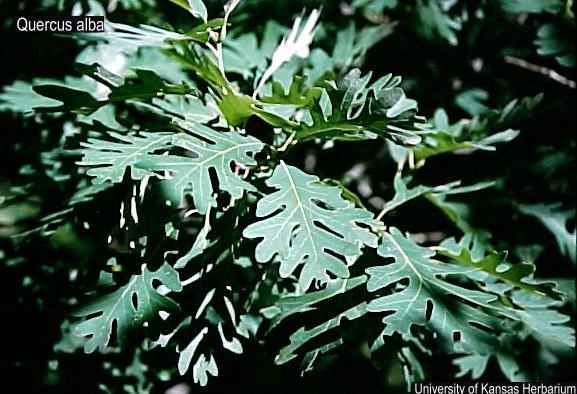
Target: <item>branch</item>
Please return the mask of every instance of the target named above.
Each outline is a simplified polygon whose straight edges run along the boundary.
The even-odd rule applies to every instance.
[[[504,59],[506,63],[520,67],[530,71],[538,73],[543,75],[557,82],[570,88],[575,89],[577,86],[576,82],[568,78],[549,68],[542,66],[537,65],[526,61],[522,59],[510,56],[505,56]]]

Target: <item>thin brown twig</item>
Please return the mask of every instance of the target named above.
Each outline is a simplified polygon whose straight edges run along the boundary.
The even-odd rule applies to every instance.
[[[577,88],[577,83],[574,81],[568,78],[549,68],[531,63],[525,60],[511,56],[505,56],[504,59],[506,63],[520,67],[530,71],[538,73],[543,75],[561,84],[569,87],[573,89]]]

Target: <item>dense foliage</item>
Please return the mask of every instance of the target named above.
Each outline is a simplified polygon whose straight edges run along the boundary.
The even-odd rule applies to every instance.
[[[134,393],[253,391],[366,393],[405,392],[410,382],[459,380],[568,381],[575,358],[575,113],[575,8],[572,0],[506,0],[484,1],[432,0],[277,1],[235,0],[43,0],[37,3],[13,1],[6,13],[0,116],[4,131],[0,148],[0,258],[4,310],[2,367],[25,393],[79,392]],[[16,33],[13,26],[18,15],[66,15],[105,15],[107,32],[60,35]]]

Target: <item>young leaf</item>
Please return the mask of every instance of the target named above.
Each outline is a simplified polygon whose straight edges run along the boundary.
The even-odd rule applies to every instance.
[[[316,27],[320,14],[319,10],[313,10],[301,30],[301,17],[297,17],[289,34],[283,40],[275,50],[272,56],[271,63],[265,71],[260,79],[258,84],[254,91],[253,98],[255,98],[264,84],[281,66],[295,56],[302,58],[308,57],[310,52],[309,46],[312,42],[316,29]]]
[[[471,234],[467,234],[458,243],[454,238],[450,238],[442,242],[436,250],[440,254],[447,257],[460,264],[467,267],[475,268],[488,274],[494,279],[498,279],[508,285],[541,295],[547,296],[553,299],[559,298],[560,294],[554,290],[555,285],[552,283],[535,283],[532,277],[535,270],[535,265],[528,263],[522,263],[514,264],[506,263],[507,253],[492,251],[486,255],[476,256],[476,244]]]
[[[169,48],[171,42],[182,42],[193,41],[196,37],[183,34],[148,25],[142,25],[136,27],[125,24],[115,23],[110,23],[106,25],[111,29],[109,31],[98,33],[90,33],[78,34],[78,38],[87,40],[100,41],[106,41],[124,52],[131,54],[137,51],[139,48],[148,47]]]
[[[425,136],[421,144],[413,149],[416,161],[423,160],[437,155],[456,152],[464,150],[475,150],[496,151],[495,144],[509,142],[519,136],[519,130],[510,128],[529,116],[537,108],[543,96],[540,94],[533,97],[527,97],[520,100],[513,100],[501,109],[491,110],[474,117],[470,120],[462,120],[453,124],[449,124],[448,116],[444,110],[440,109],[436,111],[433,120],[434,128],[438,131]]]
[[[431,187],[422,185],[413,188],[409,188],[403,179],[402,175],[399,171],[395,176],[393,184],[394,185],[395,193],[393,199],[385,203],[380,214],[383,215],[393,210],[406,203],[427,193],[448,191],[459,184],[459,182],[452,183],[435,187]]]
[[[423,196],[435,200],[442,199],[448,195],[463,194],[477,191],[494,186],[494,182],[482,182],[473,185],[460,187],[460,181],[452,182],[444,185],[432,186],[419,185],[410,189],[406,182],[402,177],[402,175],[399,171],[395,176],[393,184],[395,191],[393,199],[385,203],[381,211],[380,217],[416,198]]]
[[[403,90],[398,86],[402,80],[397,77],[393,78],[390,74],[369,84],[372,74],[362,77],[360,70],[354,69],[343,78],[336,83],[327,83],[326,89],[327,95],[321,95],[315,104],[310,110],[311,121],[303,120],[296,131],[296,139],[303,141],[318,138],[326,139],[363,140],[372,138],[376,135],[392,140],[404,145],[414,145],[420,142],[421,138],[418,134],[423,128],[419,126],[423,120],[415,115],[417,106],[415,101],[407,98]]]
[[[194,17],[202,19],[205,23],[207,23],[208,13],[207,14],[207,9],[203,1],[204,0],[187,0],[189,5],[190,11]]]

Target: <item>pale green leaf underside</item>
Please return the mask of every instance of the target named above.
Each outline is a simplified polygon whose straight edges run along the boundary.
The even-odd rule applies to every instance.
[[[168,149],[174,133],[156,133],[144,132],[137,135],[126,135],[110,132],[109,135],[116,141],[109,141],[101,139],[91,138],[86,143],[82,143],[83,149],[82,153],[83,155],[80,165],[92,167],[87,171],[88,175],[93,176],[95,183],[103,183],[109,181],[116,183],[121,182],[127,168],[131,168],[131,175],[133,179],[138,180],[149,174],[147,170],[133,167],[146,155],[158,151]]]
[[[217,331],[223,349],[236,354],[243,354],[243,348],[240,337],[248,338],[250,334],[247,330],[246,323],[246,316],[242,316],[237,320],[235,307],[230,299],[224,295],[221,299],[226,307],[226,313],[219,313],[214,309],[216,289],[214,288],[206,293],[194,315],[187,319],[182,326],[189,326],[186,331],[192,330],[191,338],[183,348],[180,344],[176,348],[178,355],[178,370],[181,375],[185,375],[191,368],[194,381],[202,386],[207,384],[209,375],[218,376],[218,369],[215,357],[215,344],[210,341],[210,331]],[[227,316],[230,320],[227,323]]]
[[[367,313],[367,303],[363,302],[358,305],[354,306],[325,322],[310,329],[302,327],[290,337],[290,344],[282,348],[275,359],[275,363],[279,364],[283,364],[297,357],[297,351],[310,341],[329,331],[338,327],[344,319],[353,320],[360,318]],[[325,353],[343,344],[345,339],[339,338],[322,346],[318,347],[307,353],[308,362],[312,363],[319,354]]]
[[[274,172],[273,176],[267,181],[267,185],[278,190],[260,200],[257,207],[257,217],[264,219],[248,226],[244,232],[244,236],[252,239],[261,238],[255,253],[258,262],[267,262],[277,254],[281,264],[280,271],[282,277],[288,277],[301,265],[303,265],[299,280],[302,290],[306,290],[315,279],[325,284],[330,274],[346,279],[349,275],[347,264],[335,254],[351,260],[359,256],[363,245],[376,246],[376,236],[358,224],[370,227],[373,223],[372,214],[365,210],[354,208],[353,204],[342,198],[340,189],[320,182],[318,178],[307,174],[294,167],[281,162]]]
[[[158,312],[163,311],[169,313],[176,313],[179,309],[178,305],[171,299],[160,294],[153,285],[153,282],[159,282],[172,291],[180,291],[182,287],[178,274],[171,266],[165,264],[153,273],[144,267],[141,274],[132,276],[128,283],[113,292],[99,298],[89,304],[84,306],[75,312],[76,316],[89,318],[77,324],[72,332],[76,335],[87,338],[84,348],[86,353],[91,353],[98,349],[102,352],[108,346],[113,332],[113,325],[116,324],[116,335],[120,344],[124,342],[125,338],[131,331],[141,328],[145,322],[152,322],[159,319]]]
[[[392,335],[396,331],[408,339],[412,338],[411,326],[416,325],[427,326],[437,334],[441,343],[448,351],[490,353],[497,344],[497,337],[469,323],[488,327],[494,330],[499,330],[501,320],[484,312],[480,307],[487,307],[498,298],[494,295],[458,286],[442,279],[442,277],[450,275],[464,276],[472,269],[441,263],[430,258],[435,254],[430,249],[421,247],[405,237],[398,229],[392,228],[383,238],[378,250],[379,255],[386,258],[394,257],[394,263],[382,266],[368,268],[369,280],[366,286],[371,293],[406,280],[410,282],[402,290],[372,300],[367,307],[370,312],[393,312],[383,317],[383,322],[386,326],[383,335]],[[426,319],[429,302],[430,318]],[[454,333],[458,333],[460,338],[455,340]]]
[[[325,334],[338,327],[344,319],[353,320],[361,317],[367,313],[367,303],[363,301],[352,307],[335,315],[319,324],[309,329],[302,327],[290,336],[290,343],[281,349],[275,360],[276,364],[283,364],[298,356],[300,350],[314,341],[314,346],[308,346],[305,358],[310,366],[319,355],[328,352],[344,343],[344,339],[340,337],[327,343],[318,340]],[[325,289],[296,296],[282,297],[276,304],[278,313],[271,323],[271,329],[286,319],[297,314],[321,309],[317,304],[350,291],[366,283],[367,277],[364,275],[347,279],[336,279],[328,283]]]
[[[137,165],[150,171],[168,171],[170,175],[168,183],[175,197],[182,196],[189,188],[196,207],[200,213],[205,213],[209,206],[216,206],[215,191],[211,183],[209,170],[214,169],[218,179],[220,190],[229,193],[233,200],[241,198],[245,191],[253,191],[253,187],[236,173],[232,166],[237,165],[244,169],[256,165],[253,155],[263,148],[264,144],[257,139],[234,132],[223,133],[201,125],[184,122],[178,123],[190,133],[179,133],[172,138],[172,145],[189,151],[192,157],[169,155],[147,155]]]
[[[187,372],[192,362],[197,349],[208,332],[208,328],[204,327],[191,341],[185,348],[179,351],[178,369],[180,374],[183,375]],[[205,355],[201,353],[196,360],[193,366],[193,377],[195,381],[205,387],[207,380],[209,374],[216,376],[218,375],[218,369],[214,358],[211,354],[208,360]]]
[[[112,142],[93,138],[84,144],[83,158],[80,164],[93,167],[87,173],[95,178],[96,183],[111,181],[116,183],[122,181],[126,169],[130,167],[132,179],[141,179],[148,175],[164,178],[173,198],[180,200],[186,193],[192,195],[195,206],[200,213],[205,213],[209,206],[216,206],[215,195],[217,193],[210,179],[210,170],[213,169],[217,174],[219,190],[229,193],[233,200],[240,198],[245,191],[255,190],[236,173],[233,166],[237,165],[244,169],[257,164],[252,156],[263,148],[264,144],[255,138],[234,132],[220,132],[199,124],[182,121],[176,123],[186,132],[166,133],[142,133],[138,136],[127,136],[114,133],[109,134],[121,142]],[[163,154],[172,152],[176,148],[185,149],[186,155]]]

